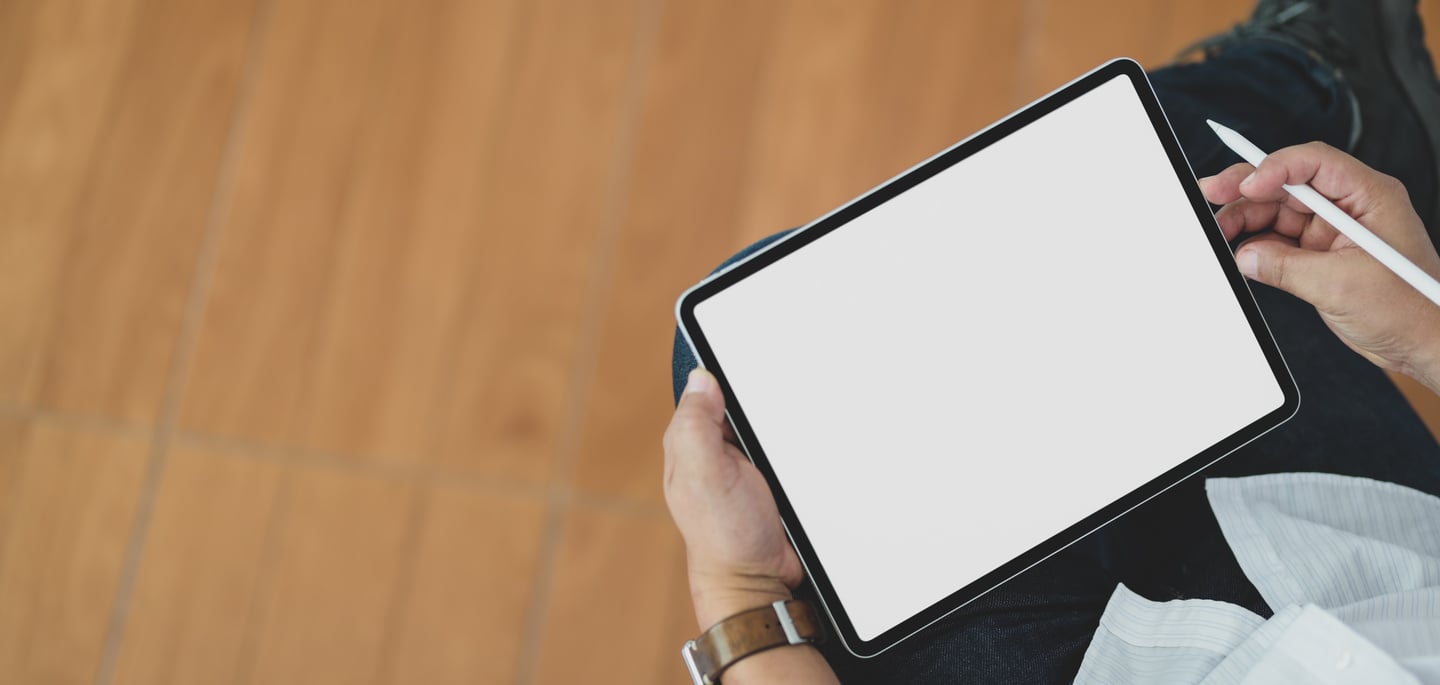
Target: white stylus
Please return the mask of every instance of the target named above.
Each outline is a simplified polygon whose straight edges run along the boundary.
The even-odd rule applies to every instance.
[[[1295,185],[1286,184],[1281,186],[1299,201],[1360,247],[1436,304],[1440,306],[1440,283],[1408,259],[1307,184]],[[1208,123],[1224,144],[1253,166],[1258,166],[1267,155],[1236,131],[1207,119]]]

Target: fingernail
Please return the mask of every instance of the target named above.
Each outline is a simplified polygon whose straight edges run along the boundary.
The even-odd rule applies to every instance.
[[[1243,179],[1239,185],[1242,187],[1248,186],[1254,182],[1255,176],[1255,172],[1251,172],[1245,179]]]
[[[709,391],[714,386],[714,379],[709,373],[699,369],[695,369],[690,372],[685,391],[687,393],[701,393]]]
[[[1236,254],[1236,261],[1240,271],[1247,277],[1254,279],[1258,272],[1258,256],[1254,250],[1246,250]]]

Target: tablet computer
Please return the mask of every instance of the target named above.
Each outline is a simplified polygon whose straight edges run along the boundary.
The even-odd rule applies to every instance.
[[[1299,393],[1139,64],[1114,60],[689,289],[677,303],[677,320],[700,362],[719,379],[737,439],[772,488],[784,524],[840,640],[858,657],[878,654],[1281,423],[1299,409]]]

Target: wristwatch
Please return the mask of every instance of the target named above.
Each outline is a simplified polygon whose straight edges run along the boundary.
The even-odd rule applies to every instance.
[[[824,638],[824,628],[814,608],[809,602],[794,599],[777,601],[770,605],[742,612],[720,621],[696,638],[686,642],[681,651],[682,658],[695,685],[717,685],[723,672],[739,660],[775,647],[821,642]]]

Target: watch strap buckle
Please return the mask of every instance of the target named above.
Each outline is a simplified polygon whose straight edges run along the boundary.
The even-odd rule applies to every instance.
[[[824,638],[824,629],[814,608],[807,602],[795,600],[780,600],[729,617],[712,626],[695,639],[688,641],[682,646],[681,655],[694,685],[718,685],[724,671],[736,662],[758,652],[778,647],[819,642]]]
[[[800,634],[789,611],[786,600],[776,600],[772,605],[789,645],[795,645],[807,642]]]
[[[687,640],[681,650],[682,659],[694,685],[714,685],[709,674],[714,672],[715,665],[709,654],[699,649],[695,640]]]

